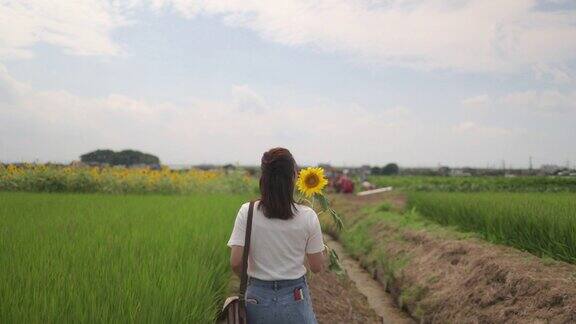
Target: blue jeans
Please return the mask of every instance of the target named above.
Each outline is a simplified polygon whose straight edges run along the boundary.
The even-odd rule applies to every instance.
[[[265,281],[254,278],[249,279],[246,295],[246,307],[249,324],[293,324],[291,323],[313,324],[317,323],[313,310],[310,295],[305,276],[297,279],[291,280]]]

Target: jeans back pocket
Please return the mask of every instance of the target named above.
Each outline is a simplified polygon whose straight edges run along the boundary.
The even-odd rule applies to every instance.
[[[254,286],[248,286],[246,293],[245,298],[246,305],[261,306],[269,306],[272,300],[273,296],[271,290],[262,287]]]

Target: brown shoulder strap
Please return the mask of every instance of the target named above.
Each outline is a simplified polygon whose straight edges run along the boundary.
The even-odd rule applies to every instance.
[[[253,213],[254,205],[254,201],[251,201],[249,205],[248,216],[246,225],[244,246],[243,251],[242,269],[240,286],[239,295],[240,300],[244,301],[247,284],[248,277],[247,275],[248,257],[250,246],[251,235],[252,227]]]

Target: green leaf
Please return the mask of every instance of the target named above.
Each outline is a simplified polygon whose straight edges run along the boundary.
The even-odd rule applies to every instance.
[[[337,213],[337,212],[330,208],[329,209],[330,215],[331,215],[336,227],[338,231],[341,231],[343,228],[344,227],[343,222],[341,218]]]
[[[302,196],[298,196],[300,197],[295,201],[299,204],[304,205],[311,207],[313,206],[311,201],[307,199]]]
[[[339,257],[335,251],[326,246],[327,252],[328,250],[329,260],[329,270],[336,273],[336,274],[340,275],[344,273],[344,271],[340,263]]]
[[[320,203],[322,211],[324,211],[328,210],[329,206],[328,200],[324,195],[320,194],[315,194],[315,196],[318,200]]]

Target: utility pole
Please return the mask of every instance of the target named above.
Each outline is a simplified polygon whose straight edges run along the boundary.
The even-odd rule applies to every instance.
[[[533,171],[533,158],[531,155],[529,158],[529,171]]]

